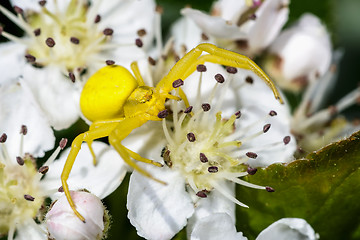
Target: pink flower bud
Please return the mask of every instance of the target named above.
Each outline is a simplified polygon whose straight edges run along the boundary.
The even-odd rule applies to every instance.
[[[103,238],[105,228],[104,226],[109,224],[103,222],[109,219],[106,211],[100,199],[94,195],[87,192],[80,192],[72,191],[71,194],[73,200],[79,213],[85,218],[85,223],[80,220],[74,213],[64,195],[56,201],[54,202],[46,216],[46,224],[50,237],[59,240],[65,239],[82,240],[99,240]]]

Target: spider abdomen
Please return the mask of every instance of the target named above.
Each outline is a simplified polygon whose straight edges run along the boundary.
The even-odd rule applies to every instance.
[[[110,119],[121,116],[124,103],[138,85],[136,80],[130,72],[124,67],[116,65],[110,65],[102,68],[89,78],[82,91],[80,98],[80,108],[85,117],[91,121]]]

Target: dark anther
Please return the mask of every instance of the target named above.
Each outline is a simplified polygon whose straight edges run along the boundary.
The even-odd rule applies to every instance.
[[[172,84],[173,88],[177,88],[183,85],[184,83],[182,79],[179,79],[175,80]]]
[[[192,111],[193,107],[191,106],[190,106],[184,110],[184,113],[190,113]]]
[[[241,111],[237,111],[235,114],[237,120],[238,119],[241,117]]]
[[[197,196],[201,198],[206,198],[207,196],[206,192],[202,190],[202,191],[197,192],[196,195]]]
[[[270,116],[276,116],[277,114],[277,112],[273,110],[272,109],[269,113]]]
[[[20,130],[20,134],[26,135],[28,131],[26,125],[22,125]]]
[[[16,158],[17,163],[21,166],[25,165],[24,164],[24,159],[22,157],[18,156]]]
[[[36,58],[32,55],[30,54],[26,54],[25,56],[26,60],[30,63],[35,63],[36,62]]]
[[[254,175],[257,171],[257,168],[248,167],[247,169],[247,173],[250,175]]]
[[[113,29],[109,28],[105,28],[103,31],[103,34],[107,36],[111,36],[113,33]]]
[[[284,144],[286,145],[290,142],[291,138],[290,136],[285,136],[283,139]]]
[[[143,43],[141,39],[140,38],[136,38],[138,39],[135,39],[135,43],[137,47],[141,48],[143,45]]]
[[[250,158],[256,159],[258,155],[256,153],[252,152],[248,152],[247,151],[246,156]]]
[[[331,115],[335,115],[338,111],[336,107],[337,106],[332,105],[328,107],[328,110]]]
[[[251,76],[247,76],[245,79],[245,82],[249,84],[253,84],[254,80],[253,79]]]
[[[187,134],[187,138],[190,142],[194,142],[196,139],[194,133],[191,132]]]
[[[36,199],[30,195],[26,194],[25,193],[24,198],[29,201],[33,201]]]
[[[79,39],[75,37],[71,37],[70,40],[73,44],[79,44],[80,42],[80,40]]]
[[[68,140],[67,138],[62,138],[60,141],[59,145],[61,149],[64,149],[67,144]]]
[[[76,79],[74,73],[73,72],[69,72],[68,77],[69,75],[70,80],[73,82],[75,82]]]
[[[211,107],[210,104],[206,103],[202,104],[201,106],[204,112],[205,111],[206,112],[210,110]]]
[[[200,153],[200,160],[203,164],[204,163],[208,162],[208,159],[204,153]]]
[[[23,13],[23,9],[17,6],[14,6],[14,11],[19,14],[22,14]]]
[[[148,58],[148,62],[152,65],[154,65],[152,66],[156,65],[156,63],[155,59],[154,59],[149,56]]]
[[[160,14],[163,14],[163,7],[159,5],[157,5],[155,9],[156,12]]]
[[[201,38],[204,42],[205,41],[209,40],[209,37],[204,33],[201,34]]]
[[[139,29],[137,32],[138,36],[142,37],[142,36],[146,35],[146,30],[144,29]]]
[[[251,14],[249,17],[250,20],[254,20],[258,17],[254,14]]]
[[[265,188],[267,192],[275,192],[275,191],[272,187],[266,186]]]
[[[208,172],[213,173],[219,172],[218,171],[218,167],[214,166],[210,166],[208,169]]]
[[[160,157],[162,157],[163,159],[164,154],[167,149],[166,147],[163,147],[161,151]]]
[[[94,18],[94,23],[99,23],[101,20],[101,16],[100,15],[96,15],[95,20]]]
[[[266,124],[265,126],[264,124],[263,131],[264,133],[268,132],[271,126],[271,124]]]
[[[111,60],[107,60],[105,61],[106,65],[114,65],[115,63],[115,61]]]
[[[48,47],[54,47],[55,46],[55,42],[53,38],[49,37],[50,38],[47,38],[45,42]]]
[[[7,139],[7,135],[8,134],[4,133],[0,136],[0,143],[5,143]]]
[[[43,166],[39,168],[38,171],[38,172],[42,174],[46,174],[48,172],[49,168],[48,166]]]
[[[3,29],[2,25],[1,27],[0,25],[0,35],[2,35]]]
[[[58,192],[64,192],[63,186],[61,186],[58,188]]]
[[[202,64],[197,65],[197,68],[196,68],[198,72],[206,72],[207,70],[206,66]]]
[[[38,28],[33,31],[33,32],[35,36],[40,36],[41,32],[41,30],[42,29]]]
[[[216,74],[215,77],[214,77],[217,82],[222,83],[226,80],[224,78],[221,74]]]
[[[170,156],[170,150],[165,150],[164,155],[163,153],[163,158],[165,163],[168,167],[172,167],[172,162]]]
[[[164,110],[159,112],[157,116],[160,118],[166,118],[167,117],[169,112],[168,111],[167,109]]]
[[[231,67],[227,66],[226,69],[227,72],[231,74],[236,74],[237,72],[237,68],[233,67]]]
[[[43,0],[41,0],[40,2],[39,0],[39,5],[43,7],[43,5],[44,7],[47,1]]]
[[[236,40],[235,43],[238,48],[242,50],[247,50],[249,48],[249,44],[247,40]]]

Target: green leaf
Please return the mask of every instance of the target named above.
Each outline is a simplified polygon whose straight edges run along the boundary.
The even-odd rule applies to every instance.
[[[269,225],[280,218],[289,217],[303,218],[310,223],[316,232],[320,234],[321,239],[352,239],[360,225],[360,190],[360,132],[357,132],[347,139],[329,145],[316,152],[311,153],[304,159],[294,161],[287,165],[279,164],[274,164],[265,169],[259,169],[255,175],[246,177],[248,181],[260,185],[273,187],[276,191],[272,193],[239,186],[237,190],[237,198],[249,206],[249,209],[237,207],[237,226],[249,239],[253,239],[264,229]]]

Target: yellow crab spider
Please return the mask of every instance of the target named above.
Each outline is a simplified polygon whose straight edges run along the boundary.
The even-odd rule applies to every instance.
[[[186,54],[183,58],[178,61],[164,78],[154,87],[145,86],[136,63],[131,65],[134,76],[125,68],[120,66],[115,65],[105,66],[89,78],[83,89],[80,100],[80,107],[85,117],[92,121],[92,123],[88,131],[77,136],[72,143],[71,149],[66,161],[61,177],[63,189],[69,203],[75,214],[83,221],[85,221],[84,217],[78,212],[70,194],[67,180],[77,155],[80,149],[82,142],[87,142],[96,164],[95,155],[91,146],[93,140],[104,137],[108,137],[109,142],[120,155],[125,162],[135,170],[149,178],[164,184],[165,183],[155,178],[149,173],[137,165],[131,158],[143,162],[152,164],[161,167],[161,164],[142,157],[138,154],[126,148],[121,143],[132,131],[150,120],[155,121],[159,121],[166,116],[165,103],[166,99],[183,100],[188,107],[189,105],[184,92],[179,88],[179,97],[169,94],[173,89],[177,87],[174,82],[179,79],[183,80],[193,73],[198,65],[207,62],[215,63],[227,66],[251,70],[266,82],[273,92],[276,99],[283,103],[278,91],[273,83],[269,78],[252,60],[245,56],[220,48],[208,43],[204,43],[199,45]],[[208,53],[203,55],[203,52]]]

